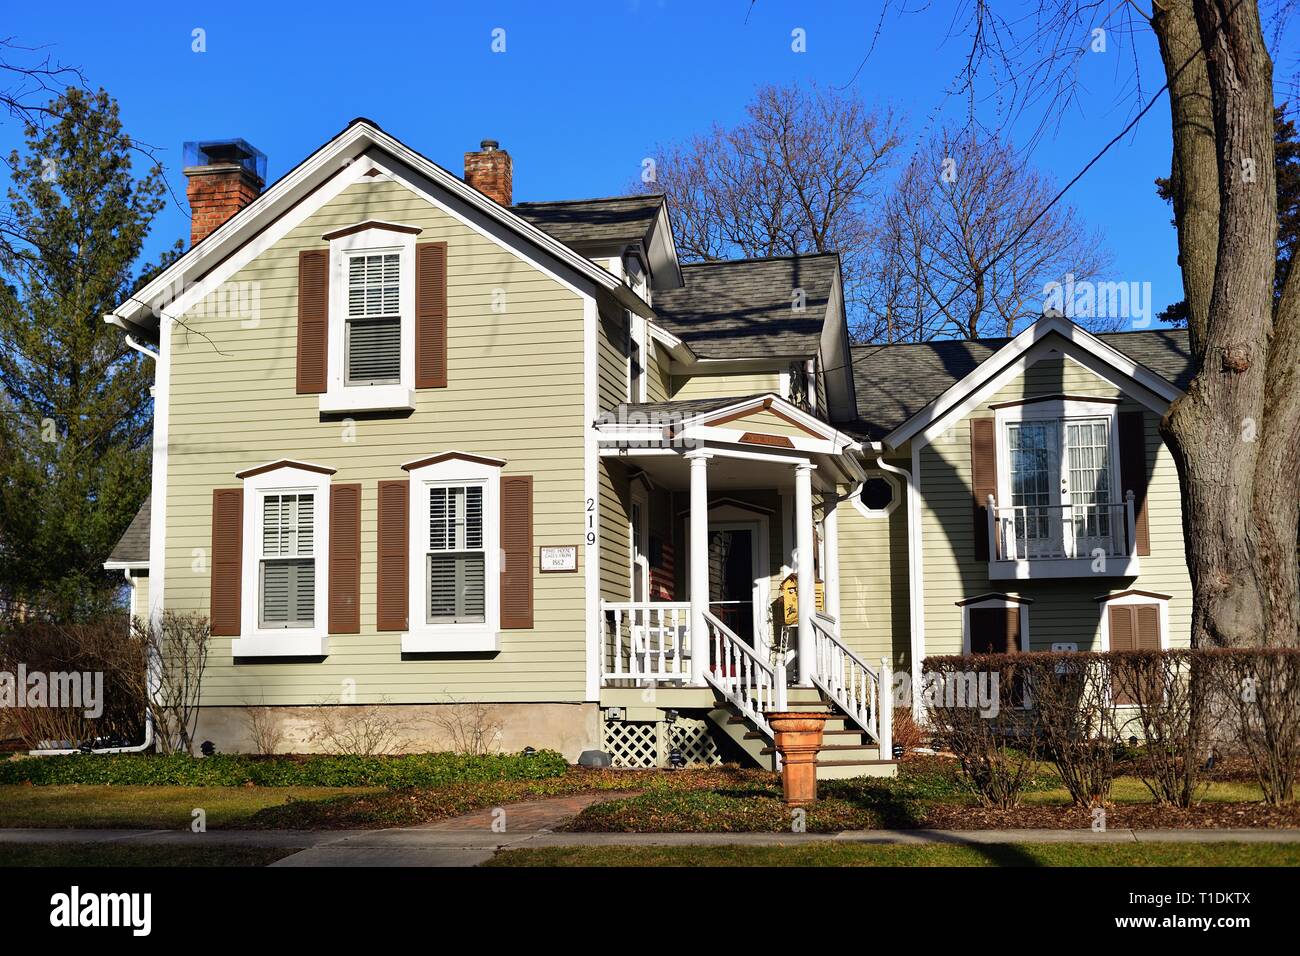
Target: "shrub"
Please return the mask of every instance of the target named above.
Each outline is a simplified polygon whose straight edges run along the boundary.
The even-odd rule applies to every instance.
[[[1300,648],[1268,648],[1264,649],[1217,649],[1203,652],[1213,675],[1214,698],[1232,723],[1241,746],[1247,753],[1267,802],[1276,805],[1293,802],[1300,769]]]
[[[1086,653],[1021,654],[1021,666],[1026,668],[1032,704],[1038,715],[1037,725],[1046,755],[1053,761],[1060,778],[1077,806],[1100,806],[1108,802],[1115,771],[1115,752],[1111,731],[1111,700],[1109,660],[1106,656]]]
[[[143,718],[146,701],[146,671],[147,649],[144,643],[132,634],[126,616],[108,616],[82,625],[33,620],[11,626],[0,637],[0,669],[16,677],[21,665],[28,674],[83,673],[102,675],[101,714],[87,718],[85,707],[14,707],[5,711],[7,731],[18,737],[28,749],[52,743],[66,747],[89,745],[123,745],[140,741],[143,736]]]
[[[937,745],[954,753],[979,800],[983,805],[1005,809],[1014,807],[1033,776],[1039,741],[1034,727],[1036,712],[1024,708],[1025,676],[1022,655],[973,655],[952,657],[934,657],[925,659],[923,693]]]
[[[435,787],[464,782],[549,778],[562,775],[568,766],[563,757],[554,751],[541,751],[531,754],[477,756],[446,753],[414,754],[392,757],[331,756],[258,758],[245,755],[219,755],[200,759],[183,754],[161,755],[65,755],[11,760],[0,763],[0,784],[73,785],[239,786],[249,784],[261,786],[382,787]]]
[[[157,746],[164,753],[180,752],[192,754],[202,690],[202,681],[210,646],[210,624],[208,619],[199,615],[165,611],[155,620],[136,619],[132,628],[134,639],[146,647],[153,680],[149,700],[156,733]]]

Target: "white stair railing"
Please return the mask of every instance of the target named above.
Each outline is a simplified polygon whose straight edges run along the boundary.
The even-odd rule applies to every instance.
[[[703,616],[708,633],[708,645],[712,650],[712,658],[705,672],[705,679],[770,739],[773,731],[763,713],[773,710],[784,710],[787,705],[784,671],[777,671],[712,613],[705,611]]]
[[[690,604],[685,602],[602,602],[605,644],[602,677],[605,682],[619,681],[654,682],[689,682],[691,675]]]
[[[834,618],[819,613],[813,616],[814,658],[811,677],[814,684],[832,699],[850,720],[877,742],[881,759],[892,759],[892,680],[888,658],[882,658],[880,671],[873,669],[845,645],[838,634],[838,625]]]

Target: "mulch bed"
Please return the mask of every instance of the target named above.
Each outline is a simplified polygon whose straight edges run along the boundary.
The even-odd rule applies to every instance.
[[[1300,829],[1300,806],[1274,807],[1261,803],[1223,803],[1207,802],[1185,809],[1147,804],[1117,804],[1106,808],[1105,825],[1107,829]],[[927,829],[964,830],[1000,829],[1088,829],[1093,825],[1092,813],[1089,809],[1070,806],[1023,806],[1008,810],[971,806],[936,804],[927,808],[919,825]]]

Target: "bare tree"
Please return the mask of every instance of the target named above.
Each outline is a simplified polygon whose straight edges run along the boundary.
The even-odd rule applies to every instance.
[[[1086,233],[1073,209],[1049,203],[1055,191],[1047,179],[1027,165],[1004,139],[945,129],[914,154],[885,205],[876,252],[879,262],[871,306],[889,341],[922,341],[937,337],[1010,336],[1043,312],[1046,283],[1093,279],[1110,263],[1099,237]],[[1096,331],[1118,329],[1122,317],[1092,315],[1079,318]]]
[[[1148,11],[1139,2],[1113,4],[1084,0],[1028,0],[1016,11],[982,2],[962,6],[954,31],[966,33],[970,46],[957,90],[978,104],[977,83],[990,76],[1011,119],[1041,106],[1044,119],[1063,116],[1081,94],[1076,67],[1097,37],[1121,38],[1150,30],[1160,47],[1172,132],[1171,189],[1188,317],[1193,376],[1184,396],[1172,404],[1160,427],[1180,472],[1188,566],[1194,589],[1192,639],[1195,645],[1295,645],[1300,639],[1300,584],[1297,573],[1297,531],[1300,524],[1300,270],[1291,269],[1274,302],[1278,226],[1273,134],[1274,76],[1259,5],[1255,0],[1153,0]],[[1137,74],[1130,86],[1139,105],[1131,121],[1102,150],[1111,148],[1154,107]],[[1283,37],[1291,2],[1270,4],[1273,42]]]
[[[671,210],[678,250],[685,261],[833,252],[841,254],[846,301],[852,317],[860,317],[870,275],[875,216],[884,186],[883,177],[895,161],[900,139],[899,125],[892,113],[871,108],[859,97],[814,87],[761,87],[747,109],[747,119],[732,128],[715,127],[706,134],[658,148],[654,179],[642,185],[648,191],[666,193]]]
[[[134,635],[147,646],[151,672],[150,714],[157,732],[157,746],[164,753],[187,753],[193,755],[204,673],[210,647],[210,623],[204,616],[166,611],[153,620],[136,619],[133,625]]]

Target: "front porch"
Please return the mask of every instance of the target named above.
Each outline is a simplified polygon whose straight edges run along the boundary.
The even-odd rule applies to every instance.
[[[709,434],[691,436],[691,424],[630,437],[625,429],[602,434],[602,456],[626,482],[629,586],[627,598],[607,594],[601,608],[601,703],[608,713],[649,717],[668,709],[704,712],[728,735],[743,723],[738,742],[759,759],[772,756],[767,711],[826,706],[837,710],[844,734],[864,736],[875,759],[890,758],[888,697],[889,661],[873,666],[855,655],[838,636],[838,489],[858,482],[860,470],[832,429],[813,418],[818,434],[800,432],[801,423],[791,415],[791,434],[777,436],[705,425]]]

